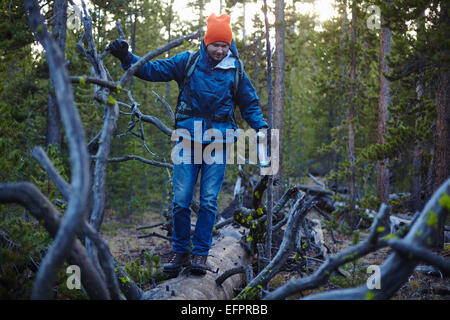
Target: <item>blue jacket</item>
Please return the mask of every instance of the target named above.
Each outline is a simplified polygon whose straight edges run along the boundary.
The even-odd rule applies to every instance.
[[[218,63],[211,58],[207,52],[203,40],[200,47],[200,57],[189,82],[191,95],[190,102],[194,112],[202,114],[213,114],[220,116],[232,115],[235,103],[233,97],[235,70],[237,66],[235,62],[238,57],[238,52],[233,40],[227,57]],[[185,68],[190,52],[183,52],[168,59],[164,59],[147,62],[134,74],[141,79],[156,82],[164,82],[175,80],[181,89],[185,75]],[[239,90],[236,96],[236,102],[244,119],[255,130],[268,127],[261,110],[257,94],[245,71],[239,85]],[[177,128],[188,129],[191,139],[205,143],[210,142],[209,138],[203,139],[203,133],[207,130],[205,118],[193,116],[177,122]],[[226,129],[238,129],[233,122],[219,122],[211,121],[211,128],[219,130],[223,137],[227,138]],[[128,59],[122,64],[122,68],[126,70],[141,58],[131,54]],[[189,91],[185,88],[181,96],[181,101],[187,101],[186,92]],[[237,141],[235,137],[228,138],[227,142]],[[195,121],[200,121],[194,126]],[[221,142],[217,138],[215,142]]]

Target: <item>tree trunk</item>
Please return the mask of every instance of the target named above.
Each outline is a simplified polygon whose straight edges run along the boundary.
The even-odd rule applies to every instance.
[[[60,149],[62,140],[60,116],[54,92],[54,87],[52,81],[50,81],[50,93],[48,96],[47,122],[46,145],[53,145]],[[64,60],[65,55],[67,22],[67,14],[68,2],[65,0],[55,0],[53,7],[53,17],[52,36],[56,44],[61,51]]]
[[[385,141],[384,136],[386,133],[386,123],[389,117],[388,108],[390,101],[390,88],[389,81],[386,79],[384,74],[389,74],[389,68],[387,64],[386,55],[390,54],[391,33],[389,28],[382,27],[380,38],[379,74],[379,93],[378,116],[378,144],[384,144]],[[377,161],[377,195],[381,202],[387,204],[389,199],[389,171],[388,167],[389,163],[389,159],[388,158]],[[386,216],[385,224],[386,228],[389,224],[388,216]]]
[[[203,276],[197,276],[180,274],[177,278],[167,281],[148,291],[143,294],[142,299],[147,300],[230,300],[234,297],[234,289],[241,287],[244,281],[245,277],[241,274],[234,275],[226,280],[219,287],[216,283],[216,279],[220,274],[237,266],[246,266],[251,262],[250,257],[240,243],[242,229],[229,225],[220,230],[218,235],[215,239],[209,253],[207,263],[211,268],[213,272],[208,272]],[[218,273],[214,273],[218,270]]]
[[[169,3],[169,14],[167,26],[168,39],[167,43],[170,43],[171,39],[171,34],[172,20],[172,16],[173,0],[170,0]],[[165,99],[166,101],[170,101],[170,83],[168,82],[167,81],[166,86]],[[167,58],[170,58],[171,54],[170,50],[168,50],[167,54]]]
[[[391,36],[389,28],[382,28],[380,39],[380,50],[379,73],[379,93],[378,116],[378,143],[382,145],[385,141],[384,136],[386,133],[386,122],[389,116],[388,111],[388,107],[390,103],[389,81],[385,78],[384,74],[389,74],[389,68],[386,59],[386,55],[390,54],[390,40]],[[390,160],[387,159],[377,162],[377,194],[381,202],[387,203],[389,191],[389,171],[387,167]]]
[[[424,205],[425,194],[427,193],[425,190],[424,176],[421,171],[423,164],[424,144],[418,140],[414,148],[413,161],[413,174],[411,184],[412,184],[411,197],[411,208],[413,212],[421,211]],[[416,93],[417,101],[421,101],[424,91],[424,87],[422,79],[423,75],[422,72],[417,76],[416,89]],[[416,21],[416,28],[418,34],[424,31],[422,25],[424,24],[420,23],[420,18]],[[423,59],[423,54],[419,53],[420,58]],[[425,13],[422,11],[421,17],[424,17]]]
[[[277,173],[274,178],[278,179],[281,183],[282,175],[282,160],[283,122],[285,87],[285,23],[284,4],[284,0],[279,0],[275,2],[275,47],[276,47],[274,63],[274,90],[273,103],[274,107],[273,128],[278,129],[279,131],[279,148],[280,152],[279,157],[279,165],[280,169]],[[281,188],[283,184],[279,183],[274,188],[274,201],[276,202],[280,199],[282,191]]]
[[[435,164],[435,173],[434,190],[435,190],[450,176],[450,96],[450,75],[448,70],[440,70],[438,76],[438,81],[436,93],[437,121],[436,119],[436,141]]]
[[[264,0],[265,33],[266,39],[266,48],[267,70],[267,80],[268,102],[268,121],[269,129],[273,129],[274,123],[274,117],[272,95],[272,73],[271,54],[270,35],[269,30],[268,13],[267,0]],[[266,257],[269,261],[271,257],[272,227],[272,219],[273,197],[273,178],[271,175],[268,182],[267,199],[267,213],[268,217],[266,230],[268,230],[266,237],[266,243],[265,247]],[[279,154],[275,155],[271,153],[272,159],[274,156],[279,157]],[[270,146],[269,150],[273,149]],[[271,136],[269,130],[269,137]]]
[[[435,100],[437,109],[436,130],[435,157],[435,177],[433,190],[437,190],[442,183],[450,176],[450,89],[450,67],[445,63],[440,66],[437,77],[436,96]],[[450,6],[449,2],[443,1],[441,4],[440,29],[444,31],[443,36],[443,43],[448,43],[450,40],[450,20],[449,16]],[[440,49],[441,56],[443,57],[441,61],[448,61],[450,58],[450,51],[446,45],[442,45]],[[438,238],[436,243],[439,247],[443,247],[444,237],[444,224],[441,223]]]
[[[355,0],[352,2],[351,43],[351,58],[350,79],[351,84],[350,101],[348,119],[348,145],[349,165],[350,163],[348,181],[350,202],[349,205],[349,223],[353,225],[353,214],[355,206],[356,195],[355,194],[355,133],[353,123],[355,115],[356,82],[356,33],[357,11],[357,5]]]

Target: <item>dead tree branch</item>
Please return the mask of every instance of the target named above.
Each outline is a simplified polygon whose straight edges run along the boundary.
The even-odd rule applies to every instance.
[[[226,271],[215,280],[217,285],[218,286],[219,286],[227,279],[232,276],[236,274],[240,274],[241,273],[246,275],[246,283],[249,284],[253,277],[252,265],[248,265],[246,266],[240,266],[230,269]]]
[[[0,184],[0,203],[16,203],[25,207],[33,217],[42,222],[49,233],[54,239],[57,235],[62,223],[62,217],[49,200],[31,183],[24,182],[18,183]],[[82,273],[81,282],[87,293],[90,298],[98,300],[111,299],[106,284],[89,258],[85,249],[82,245],[80,241],[75,239],[68,259],[70,264],[78,265]]]
[[[115,95],[123,90],[127,94],[140,121],[140,135],[144,135],[141,121],[153,123],[169,136],[172,132],[158,119],[141,113],[129,90],[121,89],[138,67],[157,55],[200,35],[199,32],[176,40],[163,47],[148,54],[123,75],[122,82],[116,83],[112,81],[108,71],[103,64],[103,59],[107,54],[98,55],[92,33],[92,21],[82,0],[83,13],[80,17],[84,26],[84,32],[76,47],[81,55],[87,58],[92,68],[90,77],[73,77],[69,78],[63,56],[49,34],[41,16],[39,5],[36,0],[23,0],[28,14],[29,24],[35,35],[44,48],[50,72],[50,78],[55,89],[57,102],[65,129],[69,146],[71,170],[71,184],[67,183],[60,175],[42,148],[38,147],[33,150],[33,156],[39,162],[63,196],[68,200],[66,212],[63,216],[53,207],[52,203],[31,184],[27,183],[15,184],[0,184],[0,203],[18,203],[27,208],[31,214],[44,223],[51,236],[55,238],[40,266],[33,289],[32,299],[45,299],[49,297],[56,273],[66,258],[71,263],[79,265],[83,273],[82,282],[89,296],[94,299],[120,299],[120,289],[129,300],[141,298],[142,292],[120,267],[98,232],[102,221],[105,204],[106,169],[112,134],[118,118],[119,110]],[[104,123],[101,130],[89,145],[89,150],[95,154],[95,160],[93,192],[94,206],[90,216],[90,225],[84,220],[90,187],[89,159],[84,130],[74,100],[71,83],[92,83],[95,87],[94,99],[105,105]],[[76,237],[86,240],[86,250]],[[153,162],[163,167],[172,168],[169,164]],[[123,281],[118,281],[118,277],[127,278]],[[119,34],[123,34],[118,23]],[[128,160],[138,158],[128,156]]]
[[[105,274],[110,292],[113,299],[119,299],[119,284],[120,286],[120,290],[123,292],[127,299],[139,299],[142,293],[141,289],[136,285],[116,262],[107,245],[99,234],[83,219],[82,232],[82,236],[79,235],[80,240],[84,239],[87,237],[92,240],[99,251],[100,256],[99,259],[100,264]],[[70,186],[59,174],[54,167],[44,150],[40,146],[33,149],[32,154],[39,163],[46,171],[54,182],[55,184],[65,197],[68,198],[70,194]],[[118,278],[127,279],[127,281],[117,281]]]
[[[71,192],[72,190],[71,185],[66,182],[61,176],[56,169],[44,150],[40,147],[35,147],[32,151],[32,155],[38,162],[53,182],[58,190],[59,190],[65,199],[70,199]]]
[[[329,257],[321,267],[312,275],[305,278],[297,279],[293,278],[288,282],[267,295],[263,298],[269,300],[283,299],[288,296],[305,290],[315,288],[325,283],[328,279],[332,272],[342,265],[365,255],[381,247],[377,245],[378,237],[380,233],[378,227],[381,225],[384,218],[389,212],[389,208],[383,204],[371,228],[371,232],[366,240],[355,246],[346,249],[335,255]]]
[[[143,162],[147,164],[166,168],[173,169],[173,165],[166,163],[156,161],[147,159],[144,158],[136,155],[126,155],[122,157],[120,157],[108,158],[108,162],[122,162],[132,160],[137,160]]]
[[[171,238],[160,234],[155,232],[151,232],[153,233],[149,233],[142,235],[137,236],[137,238],[142,239],[140,238],[157,237],[164,239],[165,240],[172,241],[172,239]]]
[[[129,105],[121,102],[119,102],[119,105],[123,106],[129,109],[132,113],[134,116],[134,114],[138,116],[139,120],[152,124],[165,134],[168,136],[172,136],[172,130],[165,125],[159,118],[150,115],[146,115],[142,113],[136,104],[132,106]]]
[[[175,122],[175,116],[173,111],[168,102],[164,99],[159,96],[156,92],[152,90],[152,92],[156,97],[156,102],[160,101],[162,103],[166,110],[168,115],[169,115],[173,122],[174,120]]]
[[[314,204],[311,199],[306,198],[305,194],[301,194],[290,211],[286,229],[281,246],[276,255],[264,269],[242,290],[236,298],[238,300],[255,299],[261,291],[284,264],[286,261],[289,254],[293,251],[295,244],[295,240],[297,236],[301,222]]]
[[[89,83],[101,86],[107,88],[113,92],[119,92],[124,91],[122,92],[128,93],[128,90],[122,88],[117,84],[115,82],[99,78],[92,76],[70,76],[70,79],[71,83],[76,84],[85,85],[83,84]]]
[[[365,255],[382,247],[392,245],[395,252],[388,257],[381,266],[381,289],[370,289],[365,285],[354,288],[324,292],[306,297],[308,299],[390,299],[406,281],[420,261],[436,264],[448,273],[448,261],[436,258],[432,253],[424,254],[424,250],[433,246],[439,227],[444,221],[450,211],[450,179],[448,179],[433,195],[415,221],[406,229],[409,229],[403,240],[395,240],[400,236],[390,234],[378,240],[378,235],[385,231],[382,222],[386,214],[386,208],[382,206],[373,223],[371,232],[367,240],[336,255],[328,258],[318,271],[311,276],[301,279],[292,279],[268,295],[263,299],[283,299],[292,294],[308,289],[315,288],[326,281],[331,271],[343,264]]]
[[[164,222],[159,222],[161,223],[158,223],[146,226],[141,226],[136,228],[136,230],[140,230],[147,229],[155,228],[161,226],[165,225],[164,224]]]
[[[41,43],[45,50],[46,58],[55,90],[56,98],[60,111],[61,118],[64,125],[69,147],[72,179],[71,180],[72,191],[68,203],[67,209],[58,232],[52,245],[42,262],[34,284],[32,297],[36,299],[43,299],[48,298],[58,269],[62,266],[64,260],[69,254],[75,238],[75,232],[81,221],[87,204],[89,185],[89,162],[84,129],[75,104],[72,90],[62,54],[48,32],[41,15],[39,5],[36,0],[24,0],[25,7],[28,12],[28,18],[30,26],[34,31],[36,39]]]
[[[99,86],[95,91],[95,99],[104,104],[105,110],[102,129],[101,129],[94,170],[93,193],[94,202],[92,211],[89,216],[89,221],[91,225],[95,230],[99,230],[103,219],[106,200],[106,180],[107,160],[110,148],[112,133],[116,125],[119,113],[119,108],[115,99],[110,96],[110,90],[104,86]],[[100,57],[97,53],[92,31],[92,20],[87,11],[84,1],[82,1],[83,10],[83,14],[81,18],[84,26],[84,32],[83,37],[76,46],[87,58],[92,65],[91,72],[94,78],[100,79],[104,81],[108,81],[108,73]],[[112,278],[113,282],[115,278],[110,271],[114,269],[113,262],[105,257],[99,260],[96,248],[91,242],[91,237],[86,238],[86,248],[92,260],[99,270],[101,263],[108,264],[104,269],[106,276]],[[117,295],[117,286],[110,283],[113,296]],[[87,50],[83,46],[83,42],[87,44]]]
[[[153,58],[163,53],[180,45],[185,41],[193,39],[197,39],[201,34],[199,29],[196,33],[190,34],[179,38],[170,42],[164,46],[148,53],[138,61],[132,65],[122,77],[119,83],[121,87],[125,87],[125,86],[130,79],[139,68],[144,65]]]
[[[410,244],[404,240],[393,239],[389,239],[387,242],[388,245],[397,252],[410,259],[415,259],[435,266],[439,268],[446,276],[450,276],[450,260],[442,257],[424,248],[414,246]]]

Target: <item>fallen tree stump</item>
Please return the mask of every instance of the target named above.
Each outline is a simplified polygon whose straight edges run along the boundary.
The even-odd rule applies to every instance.
[[[150,290],[146,291],[140,299],[147,300],[229,300],[233,298],[235,293],[233,289],[241,287],[245,280],[245,274],[236,274],[228,278],[218,287],[215,281],[219,275],[228,270],[241,265],[247,266],[251,261],[251,257],[246,252],[240,242],[244,228],[237,228],[231,225],[221,228],[218,236],[214,238],[209,254],[207,262],[213,272],[209,271],[203,276],[195,276],[188,273],[181,272],[178,277],[167,281]]]

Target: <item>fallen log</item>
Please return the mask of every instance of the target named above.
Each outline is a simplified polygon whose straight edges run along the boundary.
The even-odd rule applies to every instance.
[[[251,262],[251,258],[240,243],[244,228],[237,228],[231,225],[229,225],[220,229],[213,242],[208,258],[207,263],[210,267],[212,271],[208,271],[205,276],[196,276],[192,275],[187,272],[181,272],[178,277],[167,281],[148,291],[144,292],[141,299],[146,300],[229,300],[233,298],[235,293],[234,288],[240,288],[246,279],[245,274],[239,273],[227,278],[219,287],[216,283],[219,274],[238,266],[246,266]]]

